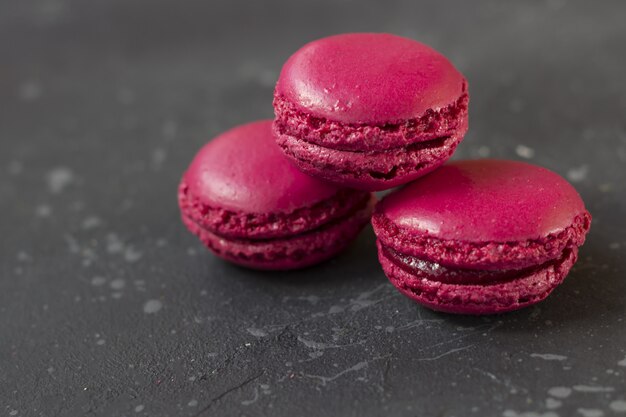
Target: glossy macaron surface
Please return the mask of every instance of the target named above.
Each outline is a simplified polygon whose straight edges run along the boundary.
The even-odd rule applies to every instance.
[[[332,36],[311,42],[292,55],[284,65],[276,87],[276,94],[283,97],[304,111],[314,116],[347,123],[363,123],[374,124],[395,123],[420,116],[429,109],[436,110],[451,104],[463,94],[465,86],[464,78],[445,57],[430,47],[413,40],[394,35],[381,33],[354,33]]]
[[[203,147],[195,157],[185,174],[183,179],[196,199],[207,205],[237,211],[250,213],[287,212],[297,208],[309,206],[333,196],[338,191],[339,187],[319,180],[301,172],[286,159],[276,144],[271,128],[271,121],[265,120],[242,125],[220,135]]]
[[[471,242],[505,242],[538,239],[563,230],[571,225],[576,217],[586,212],[584,204],[577,191],[563,178],[547,169],[521,162],[492,160],[475,160],[449,163],[427,176],[408,185],[399,191],[387,197],[380,205],[380,209],[390,221],[408,231],[441,239]]]

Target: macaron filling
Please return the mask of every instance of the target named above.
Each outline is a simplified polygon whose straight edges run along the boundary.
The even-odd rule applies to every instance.
[[[382,181],[391,181],[398,177],[410,180],[406,177],[423,175],[426,169],[433,169],[445,161],[455,150],[462,137],[458,136],[453,136],[415,143],[402,148],[396,148],[385,151],[374,151],[360,152],[335,150],[304,141],[288,135],[284,135],[277,131],[277,143],[282,148],[286,155],[296,162],[301,169],[314,175],[331,180],[338,174],[358,179],[367,178]]]
[[[538,271],[551,267],[557,268],[570,258],[572,252],[571,248],[566,249],[559,258],[548,261],[540,265],[517,269],[505,269],[487,270],[447,267],[435,262],[424,260],[414,256],[404,254],[385,246],[380,246],[385,258],[414,276],[416,280],[425,280],[444,284],[461,285],[490,285],[513,281],[522,278],[532,275]]]
[[[388,256],[389,252],[385,250],[378,241],[379,258],[385,272],[392,284],[408,297],[436,310],[455,313],[472,314],[484,314],[501,313],[519,309],[536,303],[546,298],[564,279],[576,260],[578,248],[572,248],[565,251],[561,258],[534,268],[529,268],[516,272],[512,271],[501,274],[495,273],[495,282],[476,283],[476,278],[481,272],[467,274],[467,270],[459,271],[459,275],[449,278],[437,273],[433,273],[430,267],[417,268],[409,267],[403,262],[396,263],[397,259]],[[444,282],[442,281],[469,278],[472,283]],[[487,277],[494,271],[490,271],[481,277],[487,281]]]
[[[445,107],[437,109],[430,109],[412,119],[377,124],[373,123],[344,123],[313,115],[298,108],[282,95],[275,93],[274,98],[274,106],[276,118],[274,124],[275,131],[313,144],[332,149],[357,152],[374,151],[385,151],[395,148],[402,148],[417,142],[425,142],[453,136],[460,130],[464,130],[467,117],[469,97],[467,93],[467,85],[464,81],[461,95],[457,100]],[[436,146],[437,142],[433,142],[430,146]]]
[[[201,224],[191,216],[183,212],[183,221],[191,231],[199,237],[203,243],[215,252],[218,256],[245,266],[251,266],[256,268],[279,269],[299,268],[317,263],[334,255],[350,243],[368,221],[375,203],[375,196],[365,192],[365,197],[340,216],[326,222],[313,229],[304,232],[266,238],[249,238],[226,236],[222,235],[215,230]]]
[[[310,206],[301,207],[289,212],[263,213],[242,213],[220,207],[216,207],[203,202],[190,192],[188,184],[183,179],[179,188],[179,203],[186,216],[198,224],[222,237],[254,239],[264,239],[291,236],[313,230],[337,219],[344,218],[366,204],[370,199],[370,193],[349,189],[341,189],[331,198],[323,200]]]
[[[591,215],[587,212],[581,213],[574,218],[570,226],[539,238],[524,241],[496,242],[491,241],[481,242],[473,242],[441,239],[425,234],[415,234],[401,228],[380,212],[375,212],[371,219],[378,238],[384,246],[406,255],[415,257],[429,262],[434,262],[449,267],[466,269],[501,270],[517,270],[540,265],[560,257],[567,248],[577,247],[583,244],[591,223]]]

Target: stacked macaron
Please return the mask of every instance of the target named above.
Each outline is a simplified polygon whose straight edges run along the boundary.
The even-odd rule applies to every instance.
[[[184,176],[179,187],[179,202],[184,223],[213,252],[224,259],[247,267],[263,269],[289,269],[305,267],[330,258],[348,245],[368,222],[373,208],[374,198],[371,193],[339,187],[302,173],[285,158],[275,143],[270,120],[265,120],[240,126],[224,133],[205,145],[196,156]]]
[[[339,184],[360,189],[378,191],[404,184],[437,168],[451,156],[468,128],[468,96],[466,79],[443,55],[416,41],[388,34],[347,34],[327,38],[307,44],[288,59],[281,72],[274,95],[275,121],[274,125],[278,143],[288,157],[303,171]]]
[[[562,178],[547,169],[512,161],[481,160],[451,163],[439,168],[451,157],[468,128],[468,91],[466,79],[444,56],[419,42],[388,34],[343,34],[311,42],[292,55],[283,66],[274,94],[275,120],[252,123],[235,128],[210,141],[195,157],[179,186],[179,203],[184,223],[216,255],[242,266],[261,269],[291,269],[310,266],[338,254],[352,242],[372,216],[381,265],[392,284],[410,298],[430,308],[453,313],[486,314],[516,310],[543,300],[568,275],[592,220],[576,190]],[[374,207],[375,198],[371,191],[387,190],[402,185]]]

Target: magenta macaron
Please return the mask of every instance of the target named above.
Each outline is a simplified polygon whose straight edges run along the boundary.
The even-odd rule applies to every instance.
[[[342,188],[306,175],[294,167],[284,156],[276,145],[270,121],[266,120],[239,126],[220,135],[201,149],[185,173],[180,184],[178,198],[183,222],[214,253],[224,259],[243,266],[262,269],[290,269],[309,266],[334,256],[348,245],[368,222],[374,203],[374,196],[367,192]]]
[[[283,66],[274,94],[275,124],[278,144],[289,158],[303,171],[342,185],[371,191],[387,189],[406,183],[435,169],[450,157],[466,132],[468,125],[468,93],[466,79],[443,55],[425,45],[413,40],[389,34],[356,33],[332,36],[309,43],[293,54]]]
[[[547,169],[521,162],[492,160],[452,162],[387,196],[377,205],[372,221],[376,235],[380,261],[387,278],[406,296],[432,309],[453,313],[470,314],[490,314],[514,310],[537,303],[547,297],[563,280],[577,259],[578,247],[582,245],[590,227],[591,217],[578,193],[567,181]]]

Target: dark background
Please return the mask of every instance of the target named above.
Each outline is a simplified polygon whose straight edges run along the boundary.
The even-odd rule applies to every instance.
[[[626,219],[626,3],[622,1],[469,2],[431,1],[144,1],[6,0],[0,4],[0,415],[17,416],[382,416],[609,416],[626,410]],[[260,273],[231,266],[212,257],[180,223],[175,195],[178,179],[198,148],[217,133],[243,122],[272,116],[272,89],[283,61],[303,43],[330,34],[353,31],[387,31],[421,40],[446,54],[470,81],[470,129],[455,158],[497,157],[529,160],[561,173],[578,188],[595,219],[575,270],[547,301],[523,311],[494,317],[461,317],[434,313],[411,303],[390,286],[377,263],[372,231],[368,229],[346,253],[318,267],[292,273]]]

